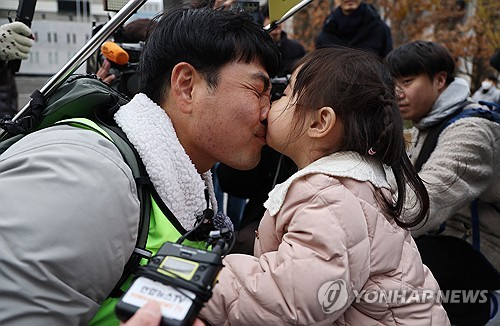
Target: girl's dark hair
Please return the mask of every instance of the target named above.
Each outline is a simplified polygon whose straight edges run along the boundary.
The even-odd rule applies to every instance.
[[[345,132],[340,148],[332,148],[328,151],[353,151],[376,159],[392,168],[397,185],[397,198],[395,204],[392,198],[383,197],[382,204],[384,210],[399,226],[407,228],[420,224],[427,216],[429,205],[429,198],[425,186],[413,167],[406,153],[403,131],[403,122],[395,93],[395,83],[386,64],[376,55],[365,51],[339,47],[341,48],[324,48],[313,51],[300,60],[296,65],[299,69],[295,79],[292,98],[296,96],[294,119],[295,127],[291,130],[302,130],[301,126],[310,112],[326,106],[331,107],[343,124]],[[407,183],[415,193],[421,208],[415,216],[401,218],[404,205]]]

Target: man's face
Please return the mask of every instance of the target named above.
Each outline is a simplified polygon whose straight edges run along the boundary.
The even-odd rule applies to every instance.
[[[397,91],[400,109],[403,118],[408,119],[414,122],[418,122],[430,112],[435,102],[439,95],[442,84],[438,75],[435,76],[432,80],[425,74],[420,74],[415,76],[408,76],[397,79]]]
[[[190,155],[203,162],[210,162],[210,166],[216,162],[222,162],[234,168],[245,170],[255,167],[259,161],[261,150],[265,143],[266,127],[262,122],[266,119],[270,108],[270,84],[269,77],[265,69],[255,60],[251,63],[234,62],[226,65],[220,71],[217,87],[210,89],[206,86],[197,88],[194,95],[196,112],[193,117],[191,132],[192,145],[196,149]]]
[[[349,15],[353,13],[360,5],[361,4],[361,0],[340,0],[340,7],[344,15]]]

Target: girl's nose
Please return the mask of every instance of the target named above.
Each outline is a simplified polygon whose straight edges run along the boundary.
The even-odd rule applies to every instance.
[[[270,101],[266,101],[263,103],[263,107],[261,109],[261,115],[260,120],[262,124],[265,120],[267,126],[267,120],[271,105]]]
[[[396,90],[395,91],[397,99],[400,100],[404,98],[405,96],[404,89],[402,87],[398,86],[396,86]]]

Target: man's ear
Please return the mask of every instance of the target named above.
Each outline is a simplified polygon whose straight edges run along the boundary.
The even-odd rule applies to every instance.
[[[196,71],[194,67],[188,63],[184,62],[180,62],[172,68],[171,81],[171,93],[173,98],[178,105],[178,107],[181,111],[185,113],[189,113],[191,109],[192,95],[193,87],[195,80]]]
[[[322,107],[322,108],[312,113],[310,122],[309,127],[307,131],[308,135],[312,138],[321,138],[328,135],[334,126],[337,121],[335,111],[330,107]]]
[[[437,73],[436,73],[434,77],[434,82],[437,87],[438,91],[441,92],[446,86],[447,74],[445,71],[441,71]]]

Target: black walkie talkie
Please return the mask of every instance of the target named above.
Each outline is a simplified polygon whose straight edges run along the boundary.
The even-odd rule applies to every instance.
[[[118,318],[123,321],[127,320],[141,307],[150,301],[155,301],[161,306],[162,314],[162,325],[172,325],[177,326],[192,325],[204,303],[209,300],[212,294],[212,289],[216,282],[217,277],[222,267],[222,251],[226,244],[224,238],[220,238],[214,246],[212,251],[207,251],[168,242],[164,244],[146,266],[141,267],[132,285],[116,305],[115,312]]]
[[[19,0],[18,8],[16,14],[16,21],[22,22],[30,28],[33,18],[37,1],[38,0]],[[8,69],[14,73],[19,71],[21,63],[21,59],[13,60],[8,62]]]

